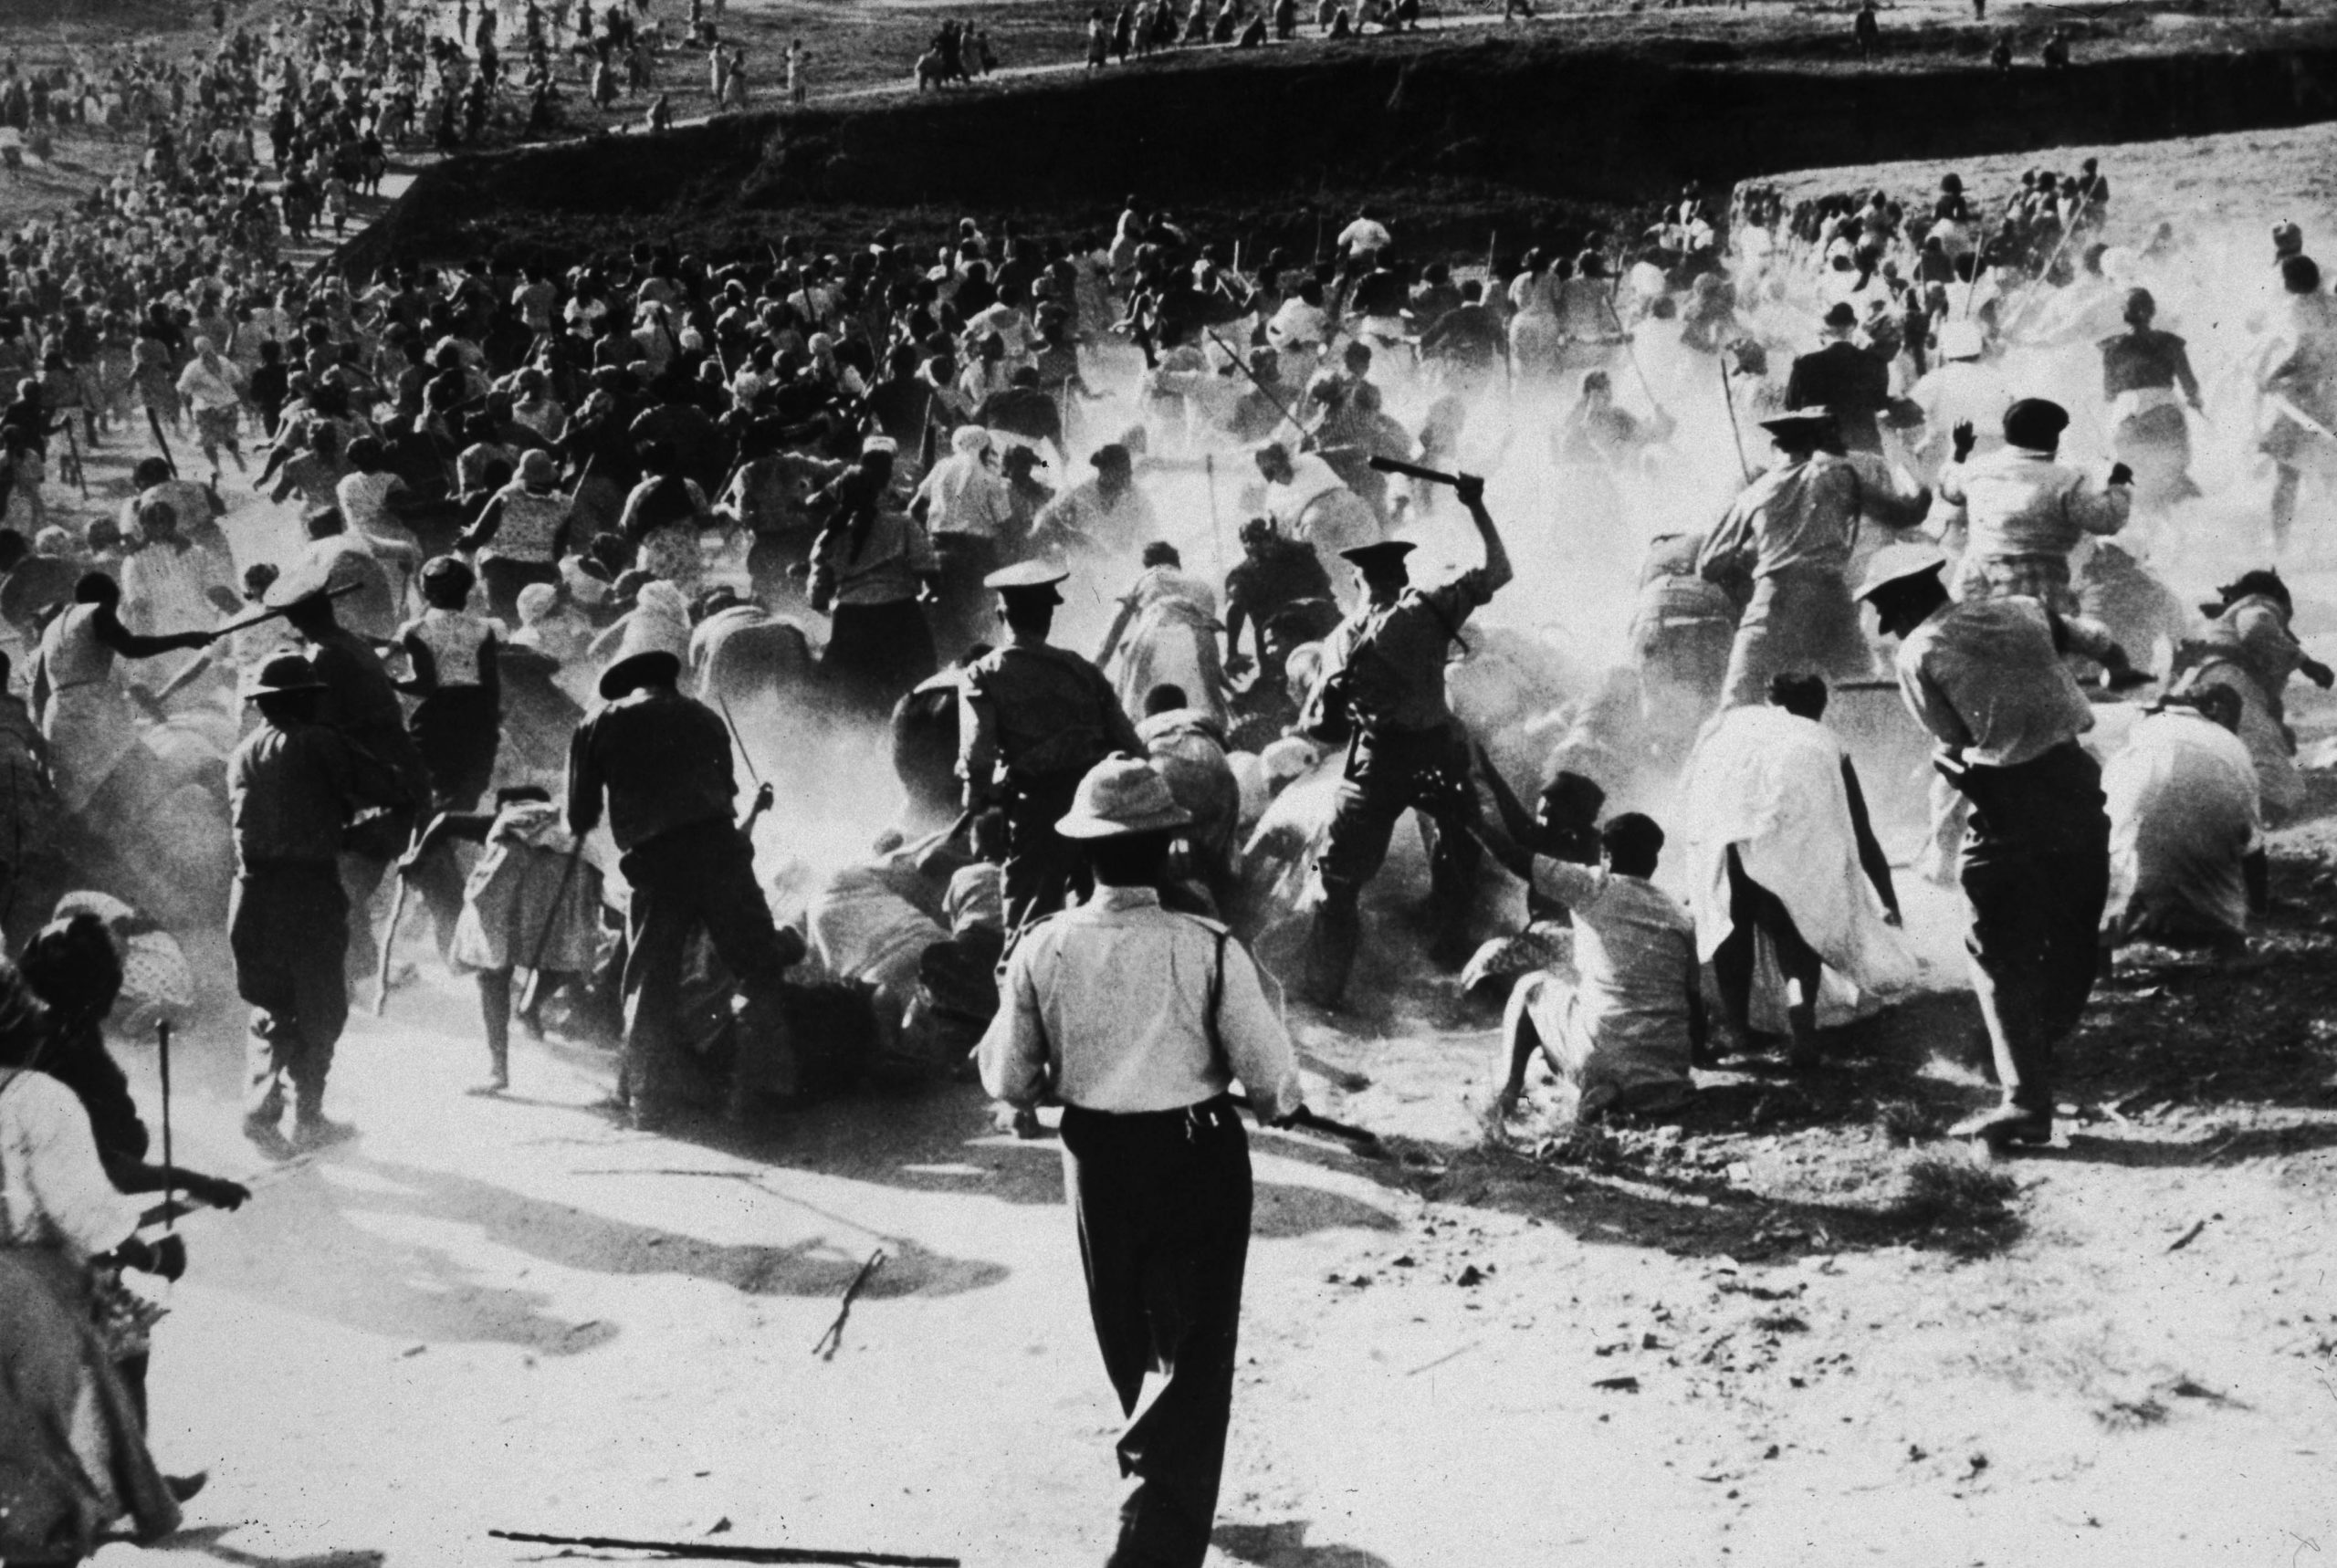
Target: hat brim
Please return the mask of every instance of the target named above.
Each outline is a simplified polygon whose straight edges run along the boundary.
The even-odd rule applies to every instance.
[[[613,700],[626,694],[646,680],[662,680],[669,682],[678,679],[682,664],[678,656],[667,650],[653,649],[631,654],[612,664],[600,675],[597,687],[600,696],[605,700]],[[653,667],[661,674],[652,674]]]
[[[1836,416],[1830,413],[1797,412],[1760,421],[1760,427],[1773,434],[1786,434],[1833,428],[1838,423]]]
[[[1357,565],[1367,565],[1374,561],[1401,561],[1417,548],[1411,541],[1396,540],[1376,542],[1349,548],[1339,551],[1340,558]]]
[[[1859,601],[1867,601],[1895,588],[1913,583],[1926,578],[1937,578],[1944,571],[1947,562],[1942,560],[1910,569],[1866,584],[1860,589],[1856,597]]]
[[[321,692],[329,689],[326,683],[315,679],[291,685],[251,687],[244,693],[242,699],[245,703],[254,703],[269,697],[314,692]]]
[[[1059,837],[1075,841],[1093,841],[1152,832],[1166,832],[1191,825],[1191,814],[1181,808],[1170,807],[1133,821],[1107,819],[1074,810],[1058,821],[1054,829]]]

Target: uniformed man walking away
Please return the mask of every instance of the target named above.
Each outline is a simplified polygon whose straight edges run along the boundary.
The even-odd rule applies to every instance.
[[[759,1092],[786,1097],[798,1092],[792,1054],[781,1033],[780,986],[783,971],[804,955],[801,936],[777,928],[753,873],[753,843],[734,820],[735,784],[730,737],[722,717],[678,692],[679,659],[631,629],[598,682],[602,704],[578,725],[571,741],[566,783],[567,827],[580,840],[600,824],[604,806],[630,893],[624,973],[624,1051],[615,1099],[634,1127],[654,1131],[668,1124],[686,1096],[678,1071],[680,995],[687,942],[701,923],[746,998],[732,1104],[734,1113]]]
[[[1009,641],[968,666],[960,689],[959,770],[969,812],[1001,811],[1005,821],[1004,916],[1010,936],[1030,920],[1060,909],[1079,870],[1077,852],[1059,836],[1056,827],[1086,770],[1113,751],[1140,754],[1144,748],[1109,680],[1083,656],[1047,643],[1066,569],[1030,560],[989,574],[984,585],[998,593]]]
[[[349,1010],[344,963],[350,907],[338,866],[346,825],[362,808],[411,805],[395,771],[318,720],[329,686],[298,653],[283,653],[264,664],[248,695],[263,722],[235,751],[227,774],[237,866],[227,925],[238,993],[252,1007],[244,1119],[246,1134],[265,1147],[278,1148],[287,1082],[293,1091],[296,1145],[310,1148],[346,1136],[351,1130],[323,1115],[325,1083]]]
[[[1304,976],[1306,998],[1321,1008],[1336,1007],[1343,995],[1359,940],[1359,896],[1384,860],[1394,827],[1405,810],[1417,808],[1435,822],[1430,892],[1440,961],[1465,957],[1465,917],[1480,852],[1471,830],[1476,817],[1466,732],[1447,703],[1443,667],[1465,621],[1514,577],[1510,559],[1483,501],[1483,480],[1463,474],[1455,487],[1483,543],[1486,562],[1432,590],[1412,588],[1404,559],[1412,547],[1404,541],[1374,542],[1341,552],[1356,568],[1367,601],[1326,640],[1326,675],[1310,700],[1301,727],[1323,739],[1348,746],[1345,774],[1317,870],[1314,916]]]
[[[1959,877],[1973,915],[1967,945],[1973,985],[1989,1033],[2003,1103],[1953,1130],[1993,1145],[2048,1143],[2052,1134],[2056,1045],[2075,1031],[2098,969],[2098,930],[2108,891],[2110,833],[2100,766],[2078,742],[2093,716],[2062,656],[2072,650],[2101,662],[2116,684],[2137,680],[2118,646],[2090,623],[2059,616],[2033,598],[2011,597],[1953,602],[1941,579],[1945,559],[1926,547],[1902,544],[1877,553],[1860,594],[1875,605],[1882,632],[1900,640],[1896,665],[1904,702],[1940,745],[1936,764],[1972,804]]]
[[[1229,1424],[1252,1194],[1246,1136],[1227,1091],[1238,1078],[1260,1117],[1286,1122],[1303,1109],[1293,1050],[1248,953],[1215,922],[1163,909],[1158,890],[1174,833],[1189,820],[1150,763],[1116,756],[1085,776],[1057,831],[1084,848],[1096,887],[1090,902],[1032,925],[1006,965],[1001,1009],[978,1050],[983,1082],[991,1095],[1029,1109],[1048,1091],[1062,1102],[1065,1183],[1078,1233],[1093,1323],[1107,1372],[1129,1423],[1117,1446],[1122,1471],[1133,1483],[1124,1500],[1113,1568],[1199,1568],[1208,1552]],[[1158,1380],[1139,1409],[1148,1371]]]

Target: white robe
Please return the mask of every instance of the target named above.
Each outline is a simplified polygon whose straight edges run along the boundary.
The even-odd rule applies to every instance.
[[[1688,873],[1699,960],[1708,962],[1732,929],[1725,851],[1735,846],[1745,874],[1781,900],[1802,937],[1824,961],[1828,973],[1820,1000],[1821,1015],[1858,1011],[1861,1001],[1910,989],[1917,979],[1917,961],[1903,932],[1887,923],[1887,910],[1860,863],[1841,766],[1844,754],[1839,739],[1825,726],[1771,706],[1743,706],[1726,712],[1706,730],[1690,763],[1683,791],[1688,815]]]

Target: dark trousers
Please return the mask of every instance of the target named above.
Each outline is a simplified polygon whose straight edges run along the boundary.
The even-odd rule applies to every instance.
[[[1824,963],[1799,933],[1781,899],[1745,873],[1735,844],[1725,850],[1725,871],[1729,891],[1730,933],[1717,946],[1711,959],[1724,1016],[1740,1033],[1750,1032],[1750,1003],[1756,966],[1757,936],[1766,934],[1769,938],[1785,978],[1800,984],[1800,1004],[1814,1008]]]
[[[1014,933],[1030,921],[1063,910],[1084,866],[1076,845],[1056,833],[1054,824],[1069,811],[1081,773],[1074,772],[1016,790],[1006,805],[1007,854],[1001,867],[1003,917],[1008,933]]]
[[[980,535],[942,534],[933,540],[941,569],[940,602],[936,617],[936,639],[941,657],[953,660],[960,657],[970,644],[979,640],[995,640],[992,614],[993,595],[984,585],[984,579],[1002,563],[994,540]]]
[[[1307,998],[1320,1006],[1335,1006],[1343,995],[1360,937],[1359,901],[1363,889],[1382,866],[1396,824],[1406,810],[1418,810],[1430,821],[1430,896],[1438,957],[1458,958],[1481,851],[1471,829],[1477,816],[1464,733],[1456,726],[1449,729],[1359,734],[1354,738],[1316,873],[1320,889],[1305,966]]]
[[[939,668],[934,640],[920,604],[912,599],[875,604],[837,605],[832,612],[831,633],[820,671],[834,702],[882,718],[896,702]]]
[[[752,844],[728,819],[714,819],[665,833],[627,852],[619,864],[628,884],[627,951],[623,975],[624,1030],[619,1095],[640,1108],[665,1110],[685,1096],[679,1086],[680,1013],[684,960],[692,933],[702,922],[722,962],[736,977],[749,1005],[740,1020],[739,1091],[786,1094],[796,1092],[792,1059],[781,1046],[781,984],[785,968],[801,955],[800,938],[781,938],[752,872]]]
[[[1221,1099],[1173,1113],[1115,1115],[1066,1106],[1062,1124],[1067,1193],[1077,1227],[1091,1315],[1106,1369],[1129,1423],[1116,1447],[1122,1472],[1136,1482],[1123,1503],[1119,1541],[1108,1562],[1112,1568],[1199,1568],[1207,1552],[1220,1484],[1230,1415],[1252,1196],[1246,1137],[1232,1105]],[[1152,1397],[1137,1409],[1148,1371],[1161,1379]]]
[[[2008,1102],[2028,1109],[2049,1111],[2053,1103],[2056,1047],[2079,1023],[2099,967],[2099,926],[2109,887],[2108,823],[2098,764],[2072,741],[2016,768],[1967,769],[1959,785],[1974,805],[1959,876],[1974,916],[1967,948],[1971,976],[1990,1036],[1997,1076]]]
[[[239,997],[252,1008],[244,1107],[246,1113],[280,1113],[284,1084],[290,1082],[301,1115],[320,1114],[325,1084],[350,1009],[343,963],[348,941],[348,904],[336,865],[286,863],[248,865],[238,876],[231,896],[228,932]]]

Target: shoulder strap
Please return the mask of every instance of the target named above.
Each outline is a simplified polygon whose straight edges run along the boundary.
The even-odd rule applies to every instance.
[[[1212,1062],[1231,1074],[1231,1066],[1222,1036],[1221,1018],[1225,979],[1226,954],[1230,933],[1221,927],[1213,932],[1215,956],[1209,989],[1204,1022],[1210,1048]]]

